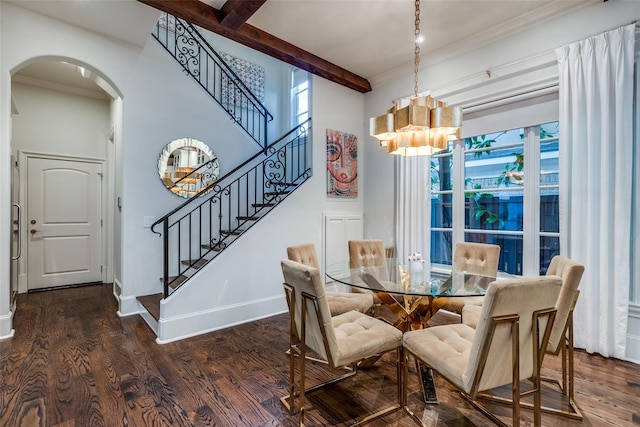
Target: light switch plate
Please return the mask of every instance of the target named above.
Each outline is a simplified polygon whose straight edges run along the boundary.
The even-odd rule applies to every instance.
[[[152,226],[156,219],[155,216],[144,216],[143,221],[143,225],[145,228],[149,228]]]

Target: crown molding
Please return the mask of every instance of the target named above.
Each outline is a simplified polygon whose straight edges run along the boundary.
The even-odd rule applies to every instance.
[[[481,47],[549,21],[550,17],[554,19],[599,2],[599,0],[579,1],[581,2],[566,1],[549,3],[509,21],[505,22],[499,26],[489,28],[472,36],[427,53],[421,56],[419,72],[452,58],[476,50]],[[373,89],[387,84],[392,81],[409,77],[413,72],[413,60],[407,62],[386,72],[370,78],[369,81]]]

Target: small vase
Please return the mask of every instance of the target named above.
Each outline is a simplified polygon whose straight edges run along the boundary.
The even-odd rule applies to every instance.
[[[410,264],[410,278],[412,286],[419,286],[424,282],[423,277],[424,265],[423,261],[412,261]]]

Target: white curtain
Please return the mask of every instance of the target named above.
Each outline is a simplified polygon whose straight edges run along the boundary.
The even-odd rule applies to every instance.
[[[560,247],[563,254],[585,265],[585,272],[580,285],[580,294],[574,317],[575,346],[608,357],[625,358],[629,296],[631,281],[631,220],[633,140],[633,80],[635,23],[556,49],[559,67],[560,147]]]
[[[406,262],[409,255],[413,252],[420,252],[425,260],[429,260],[429,248],[430,212],[427,195],[430,182],[430,156],[416,156],[414,157],[397,157],[396,162],[396,245],[397,256],[401,261]]]

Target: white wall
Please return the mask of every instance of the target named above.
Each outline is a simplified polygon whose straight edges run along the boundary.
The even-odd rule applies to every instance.
[[[445,93],[451,95],[451,99],[442,99],[464,104],[464,100],[474,98],[491,100],[500,91],[518,90],[518,85],[535,83],[537,79],[550,81],[557,78],[554,48],[627,24],[640,18],[640,1],[611,0],[605,3],[599,3],[529,28],[524,28],[521,33],[455,55],[426,57],[419,75],[420,91],[431,89],[434,94]],[[367,136],[364,156],[367,167],[365,171],[365,236],[380,236],[387,239],[389,235],[389,222],[393,219],[394,207],[389,201],[394,200],[394,158],[383,151],[373,137]],[[404,75],[390,73],[386,80],[381,78],[374,86],[374,90],[365,96],[365,118],[378,115],[389,107],[391,99],[410,95],[413,84],[413,67],[408,64]],[[629,324],[628,355],[631,360],[640,361],[640,318],[635,308],[631,313]],[[500,81],[503,73],[513,73],[510,78]],[[492,78],[487,75],[486,70],[492,71]],[[366,126],[364,131],[368,136],[368,130]]]
[[[109,115],[102,137],[113,132],[114,147],[102,155],[116,158],[108,168],[115,175],[114,196],[121,198],[122,209],[114,209],[113,223],[115,254],[113,273],[120,315],[137,314],[136,296],[160,292],[161,256],[161,239],[142,226],[145,215],[159,217],[183,201],[164,188],[157,174],[157,158],[163,146],[174,138],[191,137],[204,141],[218,154],[222,175],[258,149],[217,108],[204,92],[183,74],[170,57],[151,39],[143,46],[136,46],[92,33],[3,2],[0,6],[2,20],[0,60],[0,161],[8,165],[10,154],[10,117],[11,73],[22,66],[41,59],[69,60],[84,65],[108,79],[122,97],[106,107]],[[314,153],[314,176],[288,199],[198,275],[194,284],[182,289],[163,308],[160,339],[165,341],[269,315],[285,309],[279,260],[286,256],[286,246],[306,242],[315,243],[320,254],[322,249],[322,212],[362,212],[364,185],[360,179],[360,197],[346,201],[330,199],[326,197],[325,132],[327,128],[357,134],[362,151],[364,95],[315,77],[312,105]],[[267,75],[266,105],[276,117],[272,125],[278,137],[287,127],[288,119],[277,114],[288,101],[286,73],[288,66],[269,60],[264,62]],[[11,330],[11,315],[8,305],[8,253],[2,258],[0,285],[0,336],[7,337]],[[1,223],[9,222],[8,175],[0,181]],[[218,50],[258,63],[265,56],[234,49],[231,44]],[[0,234],[0,255],[9,245],[7,234]],[[23,130],[24,134],[39,130]],[[4,175],[8,168],[0,168]]]
[[[359,196],[353,199],[339,200],[326,197],[326,151],[325,136],[327,128],[355,134],[358,138],[359,152],[363,151],[363,95],[315,76],[312,81],[312,104],[313,176],[274,210],[213,261],[208,268],[197,274],[189,285],[173,293],[169,304],[163,306],[159,328],[159,341],[170,341],[203,332],[222,328],[251,319],[266,317],[285,310],[286,304],[282,287],[281,259],[286,257],[286,247],[303,243],[314,243],[319,256],[322,252],[322,212],[362,212],[364,180],[359,179]],[[359,172],[365,167],[360,161]]]
[[[99,159],[106,159],[106,142],[109,131],[109,102],[105,100],[95,99],[54,90],[17,83],[12,84],[12,95],[20,114],[13,116],[13,144],[12,148],[14,155],[18,150],[42,153],[54,153],[61,155],[84,157]]]
[[[226,53],[255,64],[263,66],[265,74],[265,94],[263,103],[274,118],[268,125],[268,142],[272,142],[290,129],[290,124],[288,119],[289,115],[286,110],[288,107],[288,97],[282,96],[288,89],[288,81],[290,65],[269,56],[211,32],[199,29],[200,33],[215,50],[219,53]]]
[[[10,304],[10,259],[11,255],[10,251],[11,245],[9,233],[0,233],[0,271],[4,273],[0,277],[0,338],[7,338],[12,336],[14,332],[12,326],[13,315]],[[4,38],[0,28],[0,163],[8,166],[11,156],[11,99],[6,89],[10,87],[11,81],[10,74],[1,71],[6,69],[6,61],[1,53],[4,42]],[[11,168],[0,167],[0,223],[3,227],[11,222]],[[0,22],[4,22],[6,18],[3,8],[0,4]]]
[[[123,159],[123,134],[122,127],[123,103],[121,97],[111,103],[111,125],[110,127],[113,132],[113,155],[110,157],[109,172],[115,176],[112,182],[114,187],[112,196],[116,200],[112,201],[113,211],[112,233],[113,239],[113,264],[112,271],[114,287],[114,292],[118,298],[121,294],[122,274],[122,216],[121,199],[123,192],[123,173],[122,169]]]
[[[221,110],[214,100],[180,69],[178,64],[151,38],[144,48],[131,74],[124,102],[124,117],[123,174],[125,183],[122,196],[123,209],[122,250],[123,268],[121,281],[123,281],[121,314],[137,312],[136,296],[161,292],[162,253],[161,238],[143,226],[144,216],[152,216],[159,219],[166,213],[185,201],[167,190],[158,178],[157,167],[158,157],[164,146],[174,139],[187,137],[197,139],[208,145],[218,155],[221,177],[257,151],[259,147],[244,134]],[[283,84],[288,76],[289,66],[264,55],[255,53],[245,47],[203,31],[211,45],[219,52],[224,51],[265,67],[265,104],[276,118],[269,124],[269,143],[288,130],[282,127],[281,103],[288,103],[288,91]],[[137,262],[126,262],[133,258]]]
[[[99,70],[101,75],[106,76],[110,84],[120,93],[126,85],[131,68],[137,59],[140,50],[138,46],[118,40],[102,36],[29,11],[5,2],[0,3],[0,164],[8,165],[10,161],[11,145],[11,74],[23,66],[41,60],[66,60],[80,64],[91,70]],[[0,337],[6,337],[11,335],[12,314],[9,310],[9,233],[0,233]],[[0,224],[8,224],[10,220],[9,179],[10,168],[0,168]],[[160,13],[149,9],[152,18]]]

